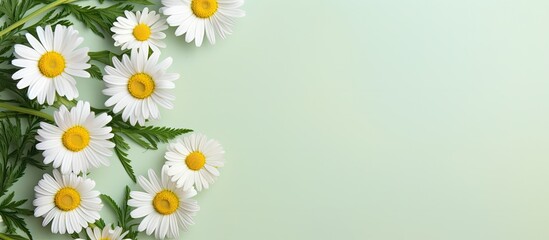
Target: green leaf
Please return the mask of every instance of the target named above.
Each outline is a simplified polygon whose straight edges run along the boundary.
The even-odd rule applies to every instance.
[[[131,189],[127,186],[126,185],[125,190],[124,200],[121,206],[121,210],[123,214],[121,224],[125,229],[130,231],[131,232],[134,225],[130,223],[134,220],[131,216],[131,212],[133,208],[128,205],[128,202],[130,198]]]
[[[123,120],[120,114],[115,114],[111,122],[111,126],[113,127],[113,132],[117,133],[126,137],[135,143],[142,147],[146,149],[154,150],[158,149],[158,143],[166,143],[170,140],[175,138],[180,135],[194,131],[190,129],[175,128],[165,127],[143,126],[138,125],[134,126],[124,121]]]
[[[14,200],[14,192],[5,195],[8,189],[23,176],[26,166],[32,162],[28,159],[37,151],[35,148],[36,141],[35,136],[39,125],[39,121],[36,117],[28,116],[24,120],[16,115],[10,118],[3,118],[0,122],[0,196],[4,196],[0,204],[0,216],[3,220],[8,234],[15,234],[18,229],[22,230],[30,239],[33,239],[24,219],[20,215],[32,215],[32,211],[21,206],[28,200]]]
[[[147,0],[111,0],[109,1],[116,2],[131,3],[135,4],[146,5],[153,5],[155,4]],[[100,3],[102,3],[106,0],[99,0]]]
[[[39,169],[44,170],[49,166],[45,164],[44,164],[42,159],[34,157],[39,155],[39,151],[36,148],[36,146],[33,146],[31,150],[24,156],[22,156],[22,160],[28,164],[33,166]]]
[[[18,69],[8,69],[0,68],[0,85],[4,91],[9,91],[15,95],[13,99],[17,101],[21,107],[31,108],[36,110],[40,110],[44,108],[44,106],[37,103],[36,100],[30,100],[27,95],[28,88],[22,89],[17,88],[17,81],[13,81],[11,77]],[[4,44],[4,41],[0,42]]]
[[[116,215],[120,222],[122,218],[123,220],[123,214],[121,209],[113,199],[109,196],[105,194],[101,194],[100,196],[103,202],[107,203],[108,206],[114,211]],[[120,223],[119,221],[119,225],[121,225]]]
[[[28,200],[24,199],[26,200],[13,201],[14,193],[15,192],[11,192],[0,204],[0,212],[2,211],[6,211],[15,212],[24,215],[32,215],[32,210],[26,209],[20,207]]]
[[[106,225],[103,219],[101,218],[99,219],[93,224],[102,229],[106,226]]]
[[[127,159],[128,154],[127,152],[130,148],[130,147],[121,136],[115,133],[113,138],[112,139],[112,140],[115,144],[115,153],[119,159],[123,167],[128,175],[132,180],[134,182],[136,182],[136,179],[134,171],[131,165],[131,161],[128,157]]]
[[[123,54],[125,54],[129,53],[130,50],[126,50],[119,54],[116,54],[110,51],[104,51],[90,52],[88,53],[92,61],[96,61],[106,65],[113,65],[112,61],[113,57],[120,59],[121,59]]]
[[[65,10],[71,13],[75,18],[81,22],[94,33],[103,38],[112,34],[111,33],[110,29],[112,26],[113,22],[115,22],[117,17],[122,16],[125,10],[131,11],[134,6],[118,3],[111,6],[103,8],[99,8],[94,6],[81,6],[74,4],[67,4],[63,5]]]
[[[10,202],[11,202],[14,196],[14,192],[11,192],[2,202],[1,204],[0,202],[0,208],[4,207],[5,206]]]
[[[87,71],[90,73],[91,77],[96,79],[101,80],[103,79],[103,75],[101,70],[100,69],[100,68],[95,65],[92,64],[90,68]]]
[[[125,238],[136,239],[138,233],[135,228],[138,224],[133,223],[134,219],[131,216],[132,207],[128,206],[127,204],[130,198],[130,194],[131,190],[128,185],[125,188],[125,193],[124,198],[122,204],[118,205],[109,195],[101,194],[101,198],[115,213],[117,217],[118,221],[118,226],[122,227],[124,231],[129,231],[128,235]]]
[[[23,174],[27,163],[32,162],[27,158],[37,151],[34,147],[37,141],[35,138],[39,125],[39,118],[28,116],[25,123],[22,122],[22,118],[16,117],[9,119],[10,118],[5,118],[0,121],[0,196],[4,194]]]
[[[156,144],[155,143],[151,143],[147,141],[142,139],[139,135],[127,132],[124,131],[126,130],[121,130],[122,133],[131,140],[143,148],[147,149],[156,150],[157,148]]]
[[[65,10],[61,10],[57,11],[55,10],[53,11],[47,12],[41,19],[34,24],[25,28],[24,30],[31,34],[35,36],[37,36],[36,32],[36,28],[39,26],[52,25],[60,24],[65,26],[69,26],[73,24],[70,21],[61,19],[68,17],[70,14],[70,12]]]
[[[73,233],[69,235],[74,239],[79,239],[80,237],[78,233]]]
[[[142,147],[146,149],[156,150],[158,143],[166,143],[170,140],[180,135],[194,131],[190,129],[185,129],[164,127],[160,127],[148,126],[144,127],[140,126],[126,126],[122,128],[116,128],[115,130],[125,135],[131,140]]]
[[[113,53],[109,51],[100,51],[96,52],[88,52],[88,56],[89,55],[91,60],[96,61],[102,63],[106,65],[112,65],[112,57],[116,57],[117,56]]]
[[[26,234],[29,239],[33,239],[31,234],[24,219],[19,216],[16,212],[4,211],[0,211],[0,217],[2,217],[3,221],[6,226],[6,232],[9,234],[14,234],[16,233],[16,229],[20,229]]]
[[[5,25],[6,27],[23,18],[29,10],[41,3],[42,2],[31,0],[20,1],[18,0],[2,0],[0,6],[0,17],[5,17]],[[3,30],[5,27],[2,27]]]
[[[136,133],[148,139],[151,139],[156,142],[161,142],[166,143],[170,140],[180,135],[194,131],[190,129],[185,129],[165,127],[160,127],[150,126],[144,127],[138,126],[140,127],[136,127],[137,129]]]

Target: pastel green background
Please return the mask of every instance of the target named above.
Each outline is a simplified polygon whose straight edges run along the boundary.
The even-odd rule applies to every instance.
[[[180,239],[273,240],[287,239],[458,240],[487,240],[549,239],[549,127],[549,1],[541,0],[340,0],[336,1],[248,0],[243,8],[248,13],[234,28],[234,34],[214,46],[195,47],[174,36],[172,27],[168,31],[167,47],[162,56],[175,58],[171,69],[183,75],[177,83],[176,109],[162,112],[162,119],[152,124],[192,128],[220,141],[225,146],[227,162],[217,182],[197,197],[201,208],[194,225]],[[99,190],[119,200],[126,184],[137,190],[114,157],[112,167],[95,170],[92,175]],[[165,148],[163,144],[159,151],[147,151],[134,147],[130,153],[137,175],[145,174],[148,168],[160,169]],[[78,83],[82,98],[100,106],[106,98],[99,93],[102,82],[82,79]],[[42,174],[32,168],[18,187],[19,196],[32,198],[32,188]],[[84,45],[101,51],[112,43],[100,40],[79,25],[86,38]],[[41,219],[29,218],[28,223],[37,239],[58,239],[40,227]],[[114,219],[105,207],[106,220]]]

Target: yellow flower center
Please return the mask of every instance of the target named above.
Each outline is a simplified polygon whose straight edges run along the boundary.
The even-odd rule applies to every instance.
[[[102,238],[99,240],[111,240],[111,238],[109,237],[104,237],[106,238]]]
[[[136,39],[140,41],[144,41],[148,40],[151,34],[151,30],[149,26],[143,23],[139,24],[133,29],[133,34]]]
[[[79,206],[81,201],[80,194],[74,188],[68,187],[66,187],[61,189],[55,194],[54,201],[56,207],[63,211],[71,211],[75,209]]]
[[[200,18],[208,18],[212,16],[216,13],[218,8],[218,4],[217,0],[192,0],[191,4],[191,8],[195,16],[199,17]]]
[[[144,99],[148,97],[153,93],[155,88],[155,84],[152,78],[152,77],[147,74],[143,73],[138,73],[132,76],[131,76],[128,82],[128,90],[130,94],[134,97],[138,99]]]
[[[49,78],[53,78],[62,74],[65,68],[65,60],[63,56],[59,53],[52,51],[48,52],[47,52],[43,55],[41,57],[38,62],[38,67],[41,73],[45,76]]]
[[[82,150],[87,147],[90,141],[90,135],[88,130],[80,126],[75,126],[71,128],[67,130],[66,130],[62,136],[62,142],[65,147],[71,151],[76,152],[78,152]]]
[[[200,170],[205,164],[206,162],[206,158],[203,153],[202,153],[198,151],[193,151],[195,152],[192,152],[186,157],[185,162],[189,169],[196,171]]]
[[[153,200],[153,206],[155,210],[159,213],[163,215],[168,215],[173,213],[178,209],[179,205],[179,199],[176,194],[169,190],[164,190],[158,193],[157,193]]]

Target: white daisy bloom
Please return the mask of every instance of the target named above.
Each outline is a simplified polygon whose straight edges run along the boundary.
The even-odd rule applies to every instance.
[[[103,206],[99,197],[100,193],[94,190],[95,184],[93,180],[80,177],[73,173],[67,174],[62,174],[54,168],[53,173],[53,177],[48,174],[44,174],[42,178],[35,187],[35,198],[32,204],[35,206],[34,217],[45,217],[41,225],[45,226],[51,222],[51,231],[54,233],[66,234],[78,233],[83,229],[100,218],[99,212]]]
[[[143,126],[146,119],[157,119],[161,116],[157,104],[167,109],[172,109],[174,97],[169,90],[175,87],[174,81],[179,78],[179,74],[175,73],[166,73],[167,68],[172,64],[172,58],[167,58],[158,64],[160,52],[154,52],[149,58],[147,52],[134,49],[131,53],[131,56],[123,55],[122,62],[114,56],[112,60],[114,67],[110,66],[105,67],[106,74],[103,79],[107,88],[103,89],[103,94],[111,97],[104,103],[108,107],[114,106],[113,110],[115,114],[122,111],[122,117],[124,121],[129,121],[133,126],[137,123]]]
[[[111,228],[111,224],[107,224],[102,231],[99,227],[89,228],[91,227],[86,228],[86,232],[90,240],[132,240],[130,239],[123,239],[123,237],[127,235],[128,231],[122,233],[122,228],[118,226],[117,226],[113,229]],[[78,240],[86,240],[84,239],[75,239]]]
[[[167,173],[171,178],[172,181],[176,182],[178,187],[182,187],[189,190],[194,185],[199,192],[203,188],[207,189],[209,185],[214,183],[216,177],[220,175],[218,168],[224,166],[224,151],[222,147],[216,140],[209,139],[204,135],[199,133],[195,133],[185,137],[177,139],[169,145],[165,156],[166,160],[165,164],[168,168]]]
[[[245,16],[245,12],[239,8],[243,5],[244,0],[162,0],[163,7],[160,10],[163,14],[168,16],[167,23],[171,26],[176,26],[175,36],[179,36],[185,34],[185,40],[189,43],[194,40],[197,47],[201,46],[205,34],[211,44],[215,44],[215,35],[217,34],[223,39],[228,35],[232,33],[231,28],[234,23],[236,18]]]
[[[64,105],[60,107],[58,111],[54,112],[55,125],[43,122],[39,123],[41,128],[37,131],[36,139],[40,142],[35,146],[39,150],[43,150],[44,162],[46,164],[53,162],[53,168],[60,168],[62,173],[67,173],[72,172],[77,174],[81,172],[86,172],[88,169],[100,167],[101,165],[108,166],[109,162],[108,157],[112,156],[112,151],[115,145],[113,142],[109,141],[113,136],[111,127],[105,126],[111,121],[112,117],[104,113],[97,116],[90,109],[90,104],[87,102],[79,101],[76,106],[69,111]]]
[[[12,78],[19,81],[16,86],[20,89],[28,88],[28,96],[31,100],[36,98],[40,104],[47,102],[50,106],[54,103],[56,95],[64,96],[70,100],[77,98],[79,94],[76,85],[75,77],[89,78],[90,74],[84,71],[92,66],[87,63],[90,58],[88,55],[88,48],[75,49],[83,42],[83,38],[78,36],[78,32],[71,27],[67,27],[60,25],[55,25],[55,31],[52,31],[52,27],[49,25],[44,28],[37,27],[38,40],[27,32],[26,37],[32,48],[24,45],[18,44],[14,45],[14,53],[16,58],[12,62],[13,65],[23,68],[13,74]]]
[[[125,11],[125,17],[118,17],[116,22],[114,22],[111,31],[115,33],[112,38],[115,40],[115,46],[121,46],[122,50],[139,48],[140,50],[148,52],[149,47],[154,51],[159,51],[159,47],[164,49],[167,45],[162,41],[166,36],[162,31],[166,30],[168,27],[165,20],[160,17],[162,16],[154,11],[149,12],[149,8],[144,8],[143,12],[137,11],[136,13],[128,11]]]
[[[142,232],[145,231],[147,235],[151,235],[154,231],[156,239],[173,238],[179,238],[179,227],[186,231],[189,225],[194,224],[192,217],[200,210],[196,200],[190,198],[197,194],[195,189],[184,190],[177,187],[175,183],[171,182],[166,173],[166,167],[163,167],[160,180],[151,168],[148,172],[148,179],[142,176],[138,176],[137,183],[146,191],[133,191],[129,194],[131,198],[127,204],[135,208],[131,213],[132,218],[144,218],[138,226],[138,231]]]

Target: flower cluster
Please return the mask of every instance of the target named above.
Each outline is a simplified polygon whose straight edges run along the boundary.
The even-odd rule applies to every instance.
[[[25,90],[28,98],[40,104],[57,108],[51,120],[41,122],[36,133],[36,148],[42,152],[43,163],[54,167],[52,174],[45,173],[35,188],[34,217],[43,217],[42,226],[51,224],[51,233],[70,234],[80,233],[84,228],[88,239],[124,239],[132,230],[131,226],[117,226],[105,225],[99,214],[103,206],[102,195],[95,189],[95,182],[86,174],[94,169],[109,165],[114,152],[119,156],[117,136],[130,128],[148,129],[144,126],[148,121],[160,119],[160,108],[172,109],[175,96],[171,93],[180,75],[169,71],[172,61],[171,57],[161,58],[161,49],[166,47],[164,31],[170,26],[176,27],[175,36],[185,35],[186,42],[195,41],[196,46],[201,46],[205,35],[213,45],[217,35],[224,39],[229,34],[235,18],[244,16],[244,12],[240,10],[243,0],[162,0],[163,5],[159,14],[146,8],[137,12],[126,11],[112,23],[114,45],[127,53],[112,57],[111,64],[106,64],[102,77],[105,87],[101,92],[108,97],[105,103],[105,109],[93,108],[88,101],[77,100],[79,92],[76,86],[76,78],[91,78],[89,48],[79,46],[85,41],[72,26],[55,25],[37,26],[35,34],[28,33],[24,36],[29,44],[15,44],[13,65],[19,68],[12,76],[18,89]],[[224,150],[218,142],[198,132],[181,137],[164,137],[173,140],[168,144],[164,164],[158,175],[152,168],[148,170],[147,177],[139,176],[136,181],[143,191],[131,191],[125,205],[131,207],[131,219],[140,221],[136,230],[159,238],[178,238],[181,229],[187,230],[199,208],[196,200],[192,199],[200,191],[208,188],[220,174],[218,168],[224,166]],[[159,140],[142,135],[155,146]]]

